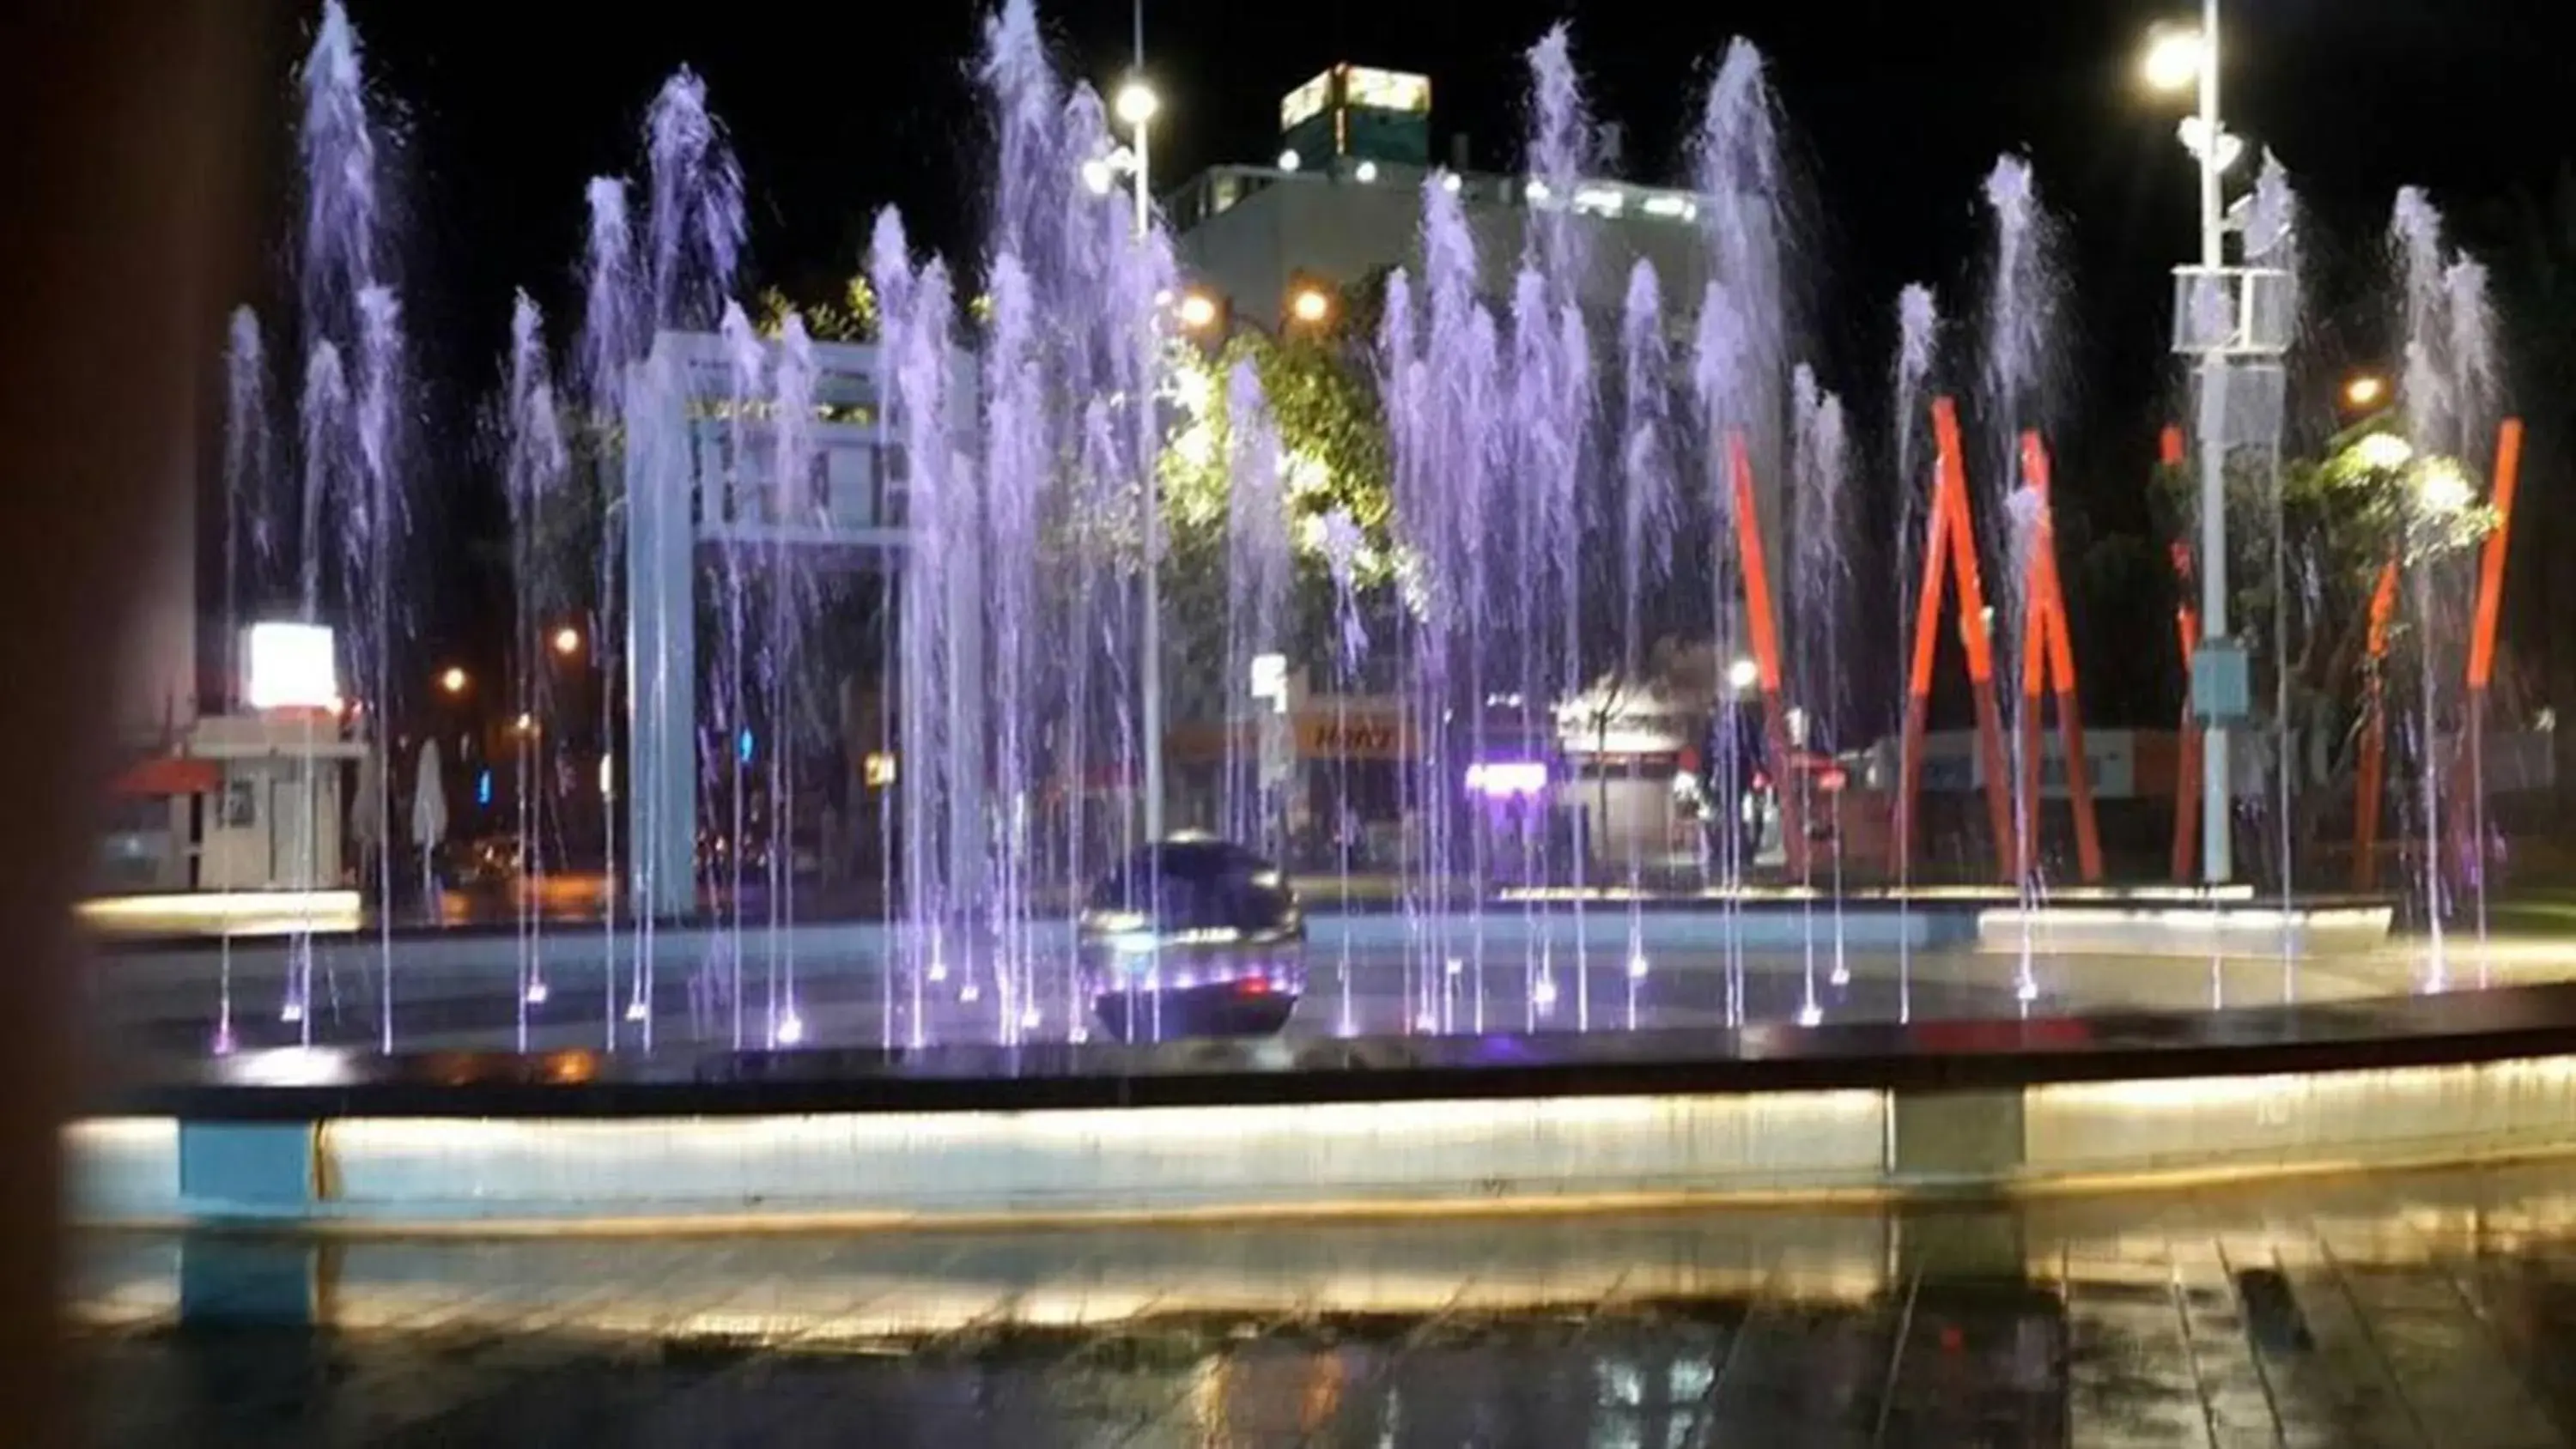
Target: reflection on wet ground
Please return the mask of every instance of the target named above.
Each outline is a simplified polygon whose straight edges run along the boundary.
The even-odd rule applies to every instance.
[[[95,1444],[312,1443],[1131,1445],[2549,1445],[2576,1426],[2576,1162],[2479,1172],[2300,1182],[2203,1194],[2041,1201],[2014,1210],[1794,1211],[1064,1231],[606,1240],[302,1242],[101,1236],[78,1240],[85,1396]],[[314,1305],[325,1327],[217,1326],[202,1319],[273,1315]]]

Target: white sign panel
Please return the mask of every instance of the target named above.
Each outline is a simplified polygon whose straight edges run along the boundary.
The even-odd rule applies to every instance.
[[[341,701],[336,675],[334,637],[329,626],[302,623],[270,622],[251,625],[245,632],[244,700],[255,710],[298,709],[337,709]]]

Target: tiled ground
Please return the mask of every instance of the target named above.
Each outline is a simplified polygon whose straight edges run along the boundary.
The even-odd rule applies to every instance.
[[[2576,1443],[2576,1162],[2504,1170],[2040,1204],[2018,1213],[1758,1213],[1030,1233],[280,1246],[101,1238],[80,1243],[91,1443],[170,1449],[186,1444],[1117,1445],[1924,1445],[2513,1446]],[[177,1326],[182,1270],[192,1310],[241,1315],[313,1294],[330,1328]]]

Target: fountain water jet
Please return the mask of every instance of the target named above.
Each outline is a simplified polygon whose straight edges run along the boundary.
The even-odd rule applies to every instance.
[[[1678,512],[1676,464],[1678,445],[1671,410],[1671,361],[1658,276],[1651,263],[1641,258],[1631,269],[1622,315],[1621,565],[1622,601],[1619,671],[1612,687],[1624,693],[1645,689],[1644,617],[1647,595],[1665,582],[1670,572]],[[1627,862],[1629,1014],[1633,1022],[1644,967],[1642,832],[1630,830]],[[1628,772],[1631,796],[1639,794],[1642,760],[1632,751]],[[1605,701],[1600,726],[1605,733],[1610,715]],[[1606,791],[1606,764],[1600,767]]]
[[[515,794],[523,881],[517,890],[515,933],[519,959],[517,1028],[521,1051],[526,1049],[530,1009],[547,1001],[541,902],[546,869],[544,812],[537,796],[544,773],[542,756],[560,725],[554,716],[545,624],[560,608],[554,561],[538,553],[548,511],[559,505],[569,461],[545,349],[541,311],[523,291],[515,298],[504,384],[503,438],[504,492],[512,523],[516,626],[512,646],[518,741]]]
[[[1899,583],[1920,576],[1918,548],[1927,546],[1932,459],[1920,452],[1917,420],[1928,404],[1932,371],[1937,358],[1941,325],[1937,299],[1931,288],[1918,282],[1902,288],[1897,299],[1898,339],[1894,364],[1892,457],[1894,461],[1896,572]],[[1911,919],[1912,824],[1899,817],[1892,825],[1900,923]],[[1901,723],[1907,687],[1905,657],[1900,651],[1895,710],[1888,721],[1899,744],[1898,779],[1915,779],[1914,739]],[[1899,929],[1899,1021],[1911,1020],[1912,956],[1910,931]],[[1907,812],[1918,809],[1918,801],[1900,792],[1897,810]],[[1906,600],[1899,598],[1898,620],[1907,616]]]

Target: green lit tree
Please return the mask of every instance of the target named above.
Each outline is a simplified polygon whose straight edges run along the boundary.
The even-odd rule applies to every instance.
[[[2350,774],[2356,765],[2372,596],[2384,570],[2394,561],[2402,578],[2435,580],[2432,597],[2448,600],[2466,580],[2459,571],[2494,526],[2494,513],[2479,500],[2484,490],[2459,459],[2416,453],[2386,417],[2333,437],[2319,456],[2284,460],[2279,468],[2279,560],[2287,575],[2276,581],[2271,470],[2249,462],[2230,467],[2230,632],[2252,644],[2253,686],[2259,712],[2285,697],[2291,739],[2330,740],[2327,789],[2302,791],[2298,836],[2312,841],[2324,815],[2348,803]],[[2187,466],[2161,469],[2153,497],[2166,536],[2191,540],[2197,485]],[[2411,606],[2420,593],[2411,587],[2390,623],[2389,668],[2427,645]],[[2271,645],[2286,635],[2286,651]]]
[[[1226,602],[1227,534],[1230,492],[1228,380],[1239,365],[1253,368],[1279,439],[1293,563],[1289,626],[1291,659],[1316,667],[1318,687],[1326,682],[1339,630],[1337,593],[1326,553],[1324,519],[1346,513],[1361,532],[1352,570],[1361,620],[1369,635],[1380,637],[1392,606],[1398,553],[1393,537],[1389,442],[1372,372],[1348,326],[1296,329],[1283,336],[1247,329],[1212,351],[1177,343],[1172,358],[1172,422],[1159,468],[1166,542],[1164,584],[1173,617],[1187,622],[1191,663],[1220,645]]]
[[[755,327],[765,337],[777,337],[790,311],[802,316],[808,335],[816,341],[858,343],[872,341],[878,335],[879,319],[873,288],[865,277],[853,277],[846,282],[839,297],[797,301],[775,286],[763,289],[755,299]]]

